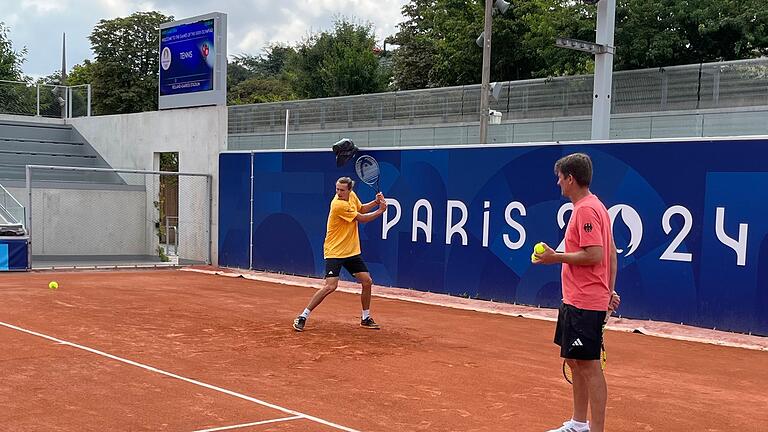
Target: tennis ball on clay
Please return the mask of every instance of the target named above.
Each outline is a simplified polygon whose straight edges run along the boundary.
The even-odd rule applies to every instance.
[[[58,287],[58,283],[55,281],[50,281],[48,285],[49,289],[54,290],[56,290]]]
[[[534,248],[534,252],[537,254],[541,254],[545,252],[546,248],[545,250],[544,244],[540,242],[541,243],[537,243]]]

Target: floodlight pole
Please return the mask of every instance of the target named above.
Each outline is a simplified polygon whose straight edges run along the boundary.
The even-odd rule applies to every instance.
[[[603,51],[595,54],[595,66],[593,96],[591,139],[596,140],[606,140],[610,138],[611,105],[612,75],[614,48],[615,10],[616,0],[600,0],[598,4],[598,9],[596,29],[596,44],[606,47]]]
[[[493,0],[485,0],[484,36],[483,51],[482,78],[480,104],[480,144],[486,144],[489,119],[490,89],[489,83],[490,81],[491,41],[492,37],[492,22]]]

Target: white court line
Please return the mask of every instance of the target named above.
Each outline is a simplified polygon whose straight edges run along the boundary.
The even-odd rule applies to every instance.
[[[304,418],[300,416],[294,416],[292,417],[280,418],[276,419],[268,420],[257,422],[228,426],[209,429],[199,430],[193,432],[214,432],[235,429],[245,427],[261,425],[278,422],[294,420]]]
[[[301,418],[316,422],[327,426],[347,432],[361,432],[356,430],[327,421],[313,416],[289,409],[255,398],[239,393],[185,377],[110,354],[94,349],[23,328],[0,321],[0,325],[25,333],[53,341],[57,343],[86,351],[150,371],[203,387],[264,406]]]

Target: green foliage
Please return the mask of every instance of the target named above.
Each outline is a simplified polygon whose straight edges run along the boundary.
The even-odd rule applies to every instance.
[[[94,63],[87,59],[81,64],[77,64],[73,66],[67,77],[66,85],[73,86],[88,84],[93,83],[93,77]]]
[[[0,80],[15,81],[30,81],[23,74],[21,67],[24,61],[27,51],[24,47],[19,51],[14,51],[12,42],[9,37],[9,30],[2,21],[0,24]],[[14,114],[29,114],[35,112],[35,98],[34,89],[27,87],[22,84],[0,83],[0,112]]]
[[[288,59],[297,54],[293,48],[281,45],[271,45],[265,49],[264,55],[258,56],[245,55],[235,56],[234,61],[228,64],[228,93],[227,100],[230,105],[270,102],[295,99],[294,93],[288,80],[285,69]]]
[[[316,98],[381,92],[387,88],[389,77],[386,72],[387,68],[380,67],[379,55],[375,50],[375,37],[371,25],[358,25],[341,18],[335,24],[333,31],[329,32],[325,31],[311,36],[297,45],[296,54],[288,57],[287,72],[294,91],[301,98]]]
[[[127,17],[99,21],[89,37],[96,59],[88,68],[92,78],[93,109],[96,114],[110,114],[148,111],[157,109],[158,87],[158,64],[159,28],[161,23],[172,21],[173,17],[166,16],[158,12],[137,12]]]
[[[160,158],[160,162],[159,165],[160,171],[173,172],[179,172],[179,163],[178,152],[163,152],[159,154]]]
[[[402,8],[406,20],[400,24],[398,33],[387,40],[400,46],[394,56],[394,82],[397,89],[407,89],[472,84],[481,82],[482,64],[482,50],[474,42],[483,30],[484,14],[484,0],[413,0]],[[514,4],[504,16],[496,15],[493,21],[492,36],[491,81],[502,81],[541,77],[565,73],[584,73],[590,68],[589,56],[554,48],[555,36],[566,34],[572,37],[583,36],[587,39],[594,30],[594,17],[581,3],[553,0],[531,0]]]
[[[232,88],[228,92],[228,103],[232,105],[273,102],[296,99],[289,82],[284,79],[272,77],[260,77],[256,77],[248,78]]]
[[[768,54],[768,10],[764,0],[699,0],[692,2],[685,0],[617,0],[615,44],[618,50],[614,60],[617,69],[632,69],[758,57]],[[482,51],[474,42],[483,29],[484,13],[484,0],[412,0],[402,7],[404,19],[396,34],[386,40],[399,46],[393,57],[394,86],[398,89],[407,89],[472,84],[481,82]],[[491,81],[500,81],[588,73],[593,69],[593,58],[587,54],[555,47],[553,42],[558,35],[594,42],[596,7],[572,0],[528,0],[524,2],[512,2],[512,7],[503,15],[494,15],[492,38]]]
[[[12,42],[9,37],[9,28],[0,20],[0,80],[17,81],[23,81],[25,77],[23,76],[22,67],[27,51],[26,46],[19,51],[14,51]]]
[[[616,32],[617,57],[615,64],[617,69],[630,69],[656,67],[703,62],[723,61],[758,57],[768,54],[768,9],[764,0],[699,0],[692,2],[677,0],[618,0]]]

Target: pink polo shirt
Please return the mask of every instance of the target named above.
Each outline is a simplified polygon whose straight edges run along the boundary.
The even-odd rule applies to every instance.
[[[601,261],[594,265],[583,266],[583,265],[562,264],[562,280],[563,302],[581,309],[607,311],[610,298],[609,282],[610,278],[610,251],[613,244],[610,217],[603,203],[595,195],[591,194],[574,203],[574,208],[565,233],[565,253],[576,252],[589,246],[603,246],[603,255]]]

